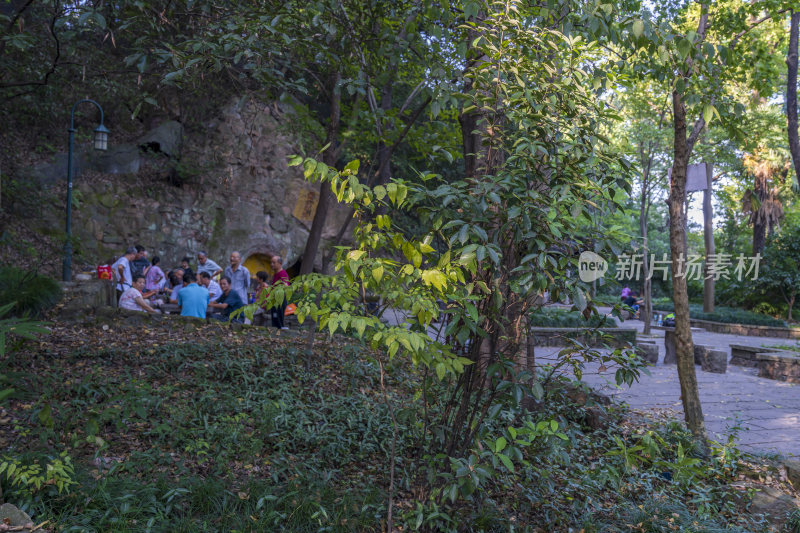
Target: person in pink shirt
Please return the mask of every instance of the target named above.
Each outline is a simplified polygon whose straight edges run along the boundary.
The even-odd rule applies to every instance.
[[[276,255],[271,258],[271,268],[274,273],[272,281],[272,286],[274,286],[281,283],[288,286],[290,283],[288,273],[282,268],[282,258]],[[271,319],[273,327],[281,329],[289,329],[284,324],[285,311],[287,303],[285,299],[280,306],[274,307],[270,309]]]
[[[622,289],[620,298],[621,300],[625,300],[627,298],[631,295],[631,289],[627,286]]]
[[[145,269],[145,281],[146,279],[145,287],[147,291],[159,291],[163,283],[161,283],[165,278],[163,270],[159,267],[160,259],[158,256],[154,256],[151,262],[151,265]]]

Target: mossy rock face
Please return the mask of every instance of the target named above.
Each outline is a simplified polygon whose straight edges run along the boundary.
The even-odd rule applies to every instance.
[[[107,193],[97,194],[96,199],[97,203],[109,209],[113,208],[117,204],[117,200],[111,192],[105,192]]]
[[[290,120],[270,111],[271,107],[250,99],[237,98],[214,109],[203,130],[185,131],[178,122],[164,122],[132,143],[110,146],[106,153],[76,154],[75,169],[76,207],[73,211],[72,231],[82,253],[81,266],[101,264],[112,256],[116,259],[128,245],[142,244],[167,267],[176,265],[182,257],[204,249],[221,266],[232,251],[238,250],[244,255],[281,253],[288,268],[302,255],[310,222],[294,219],[293,212],[304,191],[309,189],[301,169],[287,167],[287,155],[298,152],[296,130]],[[26,212],[34,227],[55,228],[62,235],[64,212],[63,197],[51,201],[37,200]],[[54,184],[63,178],[66,168],[65,155],[60,153],[53,161],[30,168],[37,191],[48,190],[42,183]],[[349,215],[346,206],[336,206],[330,211],[317,260]],[[177,183],[169,178],[165,170],[174,167],[191,178]]]

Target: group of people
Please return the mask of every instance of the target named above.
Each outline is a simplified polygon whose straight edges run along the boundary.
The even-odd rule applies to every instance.
[[[251,300],[248,299],[248,291],[252,281],[250,272],[241,264],[242,258],[240,252],[233,252],[229,257],[230,265],[223,269],[204,252],[197,252],[197,271],[191,267],[191,257],[183,257],[181,266],[165,273],[160,266],[160,259],[157,255],[148,261],[146,248],[138,245],[130,248],[109,267],[105,265],[98,268],[98,276],[103,277],[113,277],[116,283],[117,296],[120,308],[157,314],[159,307],[166,309],[168,305],[177,306],[181,315],[202,318],[209,317],[227,321],[244,322],[244,316],[240,313],[234,317],[230,316],[249,302],[262,302],[276,284],[289,285],[289,277],[282,265],[282,258],[277,255],[272,257],[270,266],[274,273],[271,280],[267,271],[259,271],[256,275],[256,290]],[[269,308],[260,305],[254,316],[253,325],[267,325],[268,319],[273,327],[286,329],[285,320],[286,300],[280,305]]]

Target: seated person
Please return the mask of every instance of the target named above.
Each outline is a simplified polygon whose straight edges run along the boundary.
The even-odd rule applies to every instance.
[[[191,257],[186,256],[182,259],[181,263],[181,267],[180,267],[185,273],[188,272],[194,273],[194,272],[190,265]]]
[[[243,307],[245,303],[237,292],[232,289],[231,279],[227,276],[223,276],[220,280],[219,285],[222,290],[222,294],[216,302],[209,303],[209,306],[218,311],[211,315],[212,318],[229,321],[231,313]],[[241,315],[232,320],[235,322],[243,322],[245,318]]]
[[[627,286],[626,286],[622,289],[621,294],[621,298],[620,298],[623,302],[628,298],[630,297],[631,293],[631,289]]]
[[[142,311],[150,313],[156,313],[157,311],[150,306],[145,300],[141,291],[144,290],[145,284],[145,277],[141,274],[133,277],[133,286],[124,291],[119,300],[119,308],[136,311]]]
[[[196,282],[196,277],[193,272],[186,272],[183,276],[183,287],[178,294],[178,303],[181,308],[181,316],[190,316],[205,319],[207,307],[209,303],[209,293],[207,289],[199,286]]]
[[[198,281],[199,284],[207,289],[209,293],[209,300],[212,302],[217,301],[222,294],[222,290],[217,282],[212,279],[212,275],[208,271],[199,272]]]
[[[261,304],[262,297],[266,298],[269,292],[268,289],[269,285],[269,274],[265,271],[258,271],[256,275],[257,279],[257,288],[255,296],[255,303],[260,304],[253,317],[253,325],[262,326],[267,326],[268,309]]]
[[[183,280],[184,271],[181,269],[175,269],[170,274],[170,284],[171,290],[169,298],[169,303],[176,304],[178,303],[178,293],[183,287],[182,278]]]
[[[637,293],[631,291],[631,294],[623,300],[623,303],[633,309],[633,318],[638,318],[639,310],[641,303],[642,305],[642,300],[637,297]]]

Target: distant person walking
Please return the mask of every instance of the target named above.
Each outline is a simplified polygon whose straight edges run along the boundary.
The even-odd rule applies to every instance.
[[[251,281],[251,276],[247,268],[241,265],[241,254],[237,251],[233,251],[229,257],[230,265],[224,270],[224,276],[228,277],[231,289],[238,294],[242,302],[248,302],[247,292]],[[219,286],[223,287],[221,281]]]

